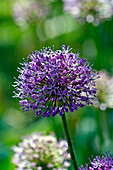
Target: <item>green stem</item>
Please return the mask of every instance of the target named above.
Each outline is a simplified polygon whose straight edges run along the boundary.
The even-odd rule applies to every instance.
[[[62,118],[63,125],[65,133],[66,139],[68,144],[69,150],[71,156],[72,166],[73,164],[73,169],[75,170],[79,169],[77,167],[77,163],[76,162],[74,150],[72,144],[71,140],[68,129],[66,119],[65,113]]]
[[[100,143],[100,151],[102,151],[102,145],[104,142],[103,130],[102,127],[103,115],[100,114],[102,113],[98,110],[96,110],[96,114],[97,128],[97,132],[99,137]]]

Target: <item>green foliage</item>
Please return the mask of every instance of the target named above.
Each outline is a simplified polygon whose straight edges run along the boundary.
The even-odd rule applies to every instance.
[[[22,28],[17,25],[14,21],[12,13],[12,7],[15,1],[13,0],[8,1],[6,0],[0,0],[0,170],[6,170],[15,169],[11,161],[12,154],[11,150],[11,146],[17,144],[20,140],[21,136],[24,136],[25,134],[29,134],[35,131],[44,131],[48,134],[52,131],[54,131],[58,138],[63,137],[63,135],[60,117],[56,116],[53,120],[53,118],[46,119],[39,117],[34,118],[33,115],[35,114],[26,114],[21,111],[18,103],[18,99],[12,98],[14,89],[12,85],[14,81],[14,77],[18,77],[17,69],[19,62],[23,62],[23,58],[26,58],[28,54],[30,54],[36,49],[40,50],[42,48],[48,46],[55,46],[55,49],[60,49],[62,44],[68,45],[77,51],[80,50],[81,52],[81,57],[87,58],[92,64],[94,63],[93,68],[97,70],[106,69],[112,76],[113,72],[113,20],[100,24],[98,27],[95,27],[90,24],[80,25],[71,15],[67,14],[63,11],[63,4],[61,0],[57,0],[53,1],[51,5],[51,9],[45,19],[41,20],[37,23],[26,28]],[[94,108],[93,107],[87,107],[73,113],[68,113],[67,116],[72,138],[74,141],[74,145],[78,159],[78,165],[83,164],[91,154],[95,155],[101,151],[106,151],[110,150],[112,154],[113,152],[112,144],[113,138],[113,110],[108,109],[104,112]],[[101,126],[101,133],[99,130]]]

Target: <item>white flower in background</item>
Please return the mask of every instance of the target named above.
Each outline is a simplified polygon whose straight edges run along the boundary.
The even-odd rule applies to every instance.
[[[113,108],[113,77],[110,77],[108,73],[104,70],[100,71],[99,74],[100,78],[95,80],[96,84],[97,91],[97,95],[95,96],[98,96],[94,99],[94,103],[93,101],[95,107],[100,107],[101,110],[106,110],[106,108]]]
[[[34,133],[28,136],[24,137],[23,136],[22,142],[19,143],[18,146],[13,146],[12,148],[15,153],[12,159],[12,162],[16,165],[17,169],[18,170],[22,170],[26,169],[33,170],[50,170],[48,169],[55,170],[67,170],[70,165],[70,161],[69,163],[70,158],[70,154],[67,152],[68,148],[67,142],[64,140],[60,140],[59,143],[53,134],[49,135],[48,136],[37,133]]]
[[[87,21],[89,23],[93,23],[93,25],[98,26],[101,21],[109,20],[112,17],[113,13],[113,0],[63,0],[64,4],[64,10],[69,13],[73,15],[76,18],[82,23],[85,23]]]
[[[43,19],[48,13],[50,8],[50,2],[52,2],[52,0],[16,0],[16,1],[13,6],[13,15],[16,23],[20,26],[27,26],[31,23],[38,23],[39,19]]]

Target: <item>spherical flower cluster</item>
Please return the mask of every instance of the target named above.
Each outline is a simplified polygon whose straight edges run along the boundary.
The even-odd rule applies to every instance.
[[[99,22],[103,21],[108,20],[112,17],[113,13],[113,0],[63,0],[64,4],[64,10],[70,13],[81,22],[84,23],[87,21],[89,23],[94,23],[92,24],[96,26],[100,23]]]
[[[13,8],[13,15],[16,23],[20,26],[28,26],[28,24],[38,22],[40,18],[41,20],[48,14],[50,6],[50,2],[53,0],[40,0],[42,1],[38,0],[18,0],[14,3]]]
[[[58,142],[53,134],[49,135],[48,136],[37,133],[34,133],[29,136],[24,137],[21,143],[19,143],[19,146],[13,146],[12,148],[15,153],[12,159],[12,162],[16,165],[18,170],[22,169],[22,170],[26,169],[33,170],[67,170],[70,165],[70,161],[69,163],[70,158],[70,154],[67,152],[68,148],[67,142],[64,140],[62,140]]]
[[[17,92],[14,92],[16,97],[20,97],[20,104],[23,110],[28,112],[30,109],[35,110],[35,116],[42,114],[42,117],[46,117],[46,118],[50,116],[54,117],[58,113],[62,117],[64,113],[69,111],[74,112],[74,110],[78,110],[78,107],[84,107],[85,103],[89,105],[92,104],[91,100],[93,99],[96,93],[95,82],[94,80],[97,78],[97,73],[92,71],[92,67],[89,64],[84,58],[80,59],[79,57],[79,53],[72,53],[69,48],[63,45],[61,50],[54,51],[54,48],[53,50],[45,48],[40,51],[34,51],[32,55],[29,55],[28,59],[21,65],[23,65],[22,69],[18,68],[20,74],[16,80],[15,85]]]
[[[101,153],[103,154],[100,156],[96,156],[92,161],[89,157],[90,162],[88,164],[87,162],[85,166],[81,165],[82,166],[78,169],[81,170],[113,170],[113,158],[109,152],[105,154]]]
[[[110,77],[108,73],[104,70],[103,70],[99,72],[100,78],[96,80],[97,96],[94,100],[93,104],[94,104],[95,107],[99,107],[101,110],[105,110],[107,108],[113,108],[113,77]]]

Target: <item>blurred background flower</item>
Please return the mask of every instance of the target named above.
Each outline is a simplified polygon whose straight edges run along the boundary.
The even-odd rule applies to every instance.
[[[50,2],[51,4],[52,0],[40,0],[42,1],[38,0],[16,0],[13,6],[13,14],[15,22],[20,26],[26,28],[30,25],[28,24],[37,24],[39,21],[44,19],[48,13],[50,9]]]
[[[76,18],[82,23],[88,22],[89,23],[93,23],[93,25],[98,26],[101,21],[110,20],[113,14],[113,1],[111,0],[63,0],[64,4],[64,9],[65,11],[70,13],[71,14]]]
[[[12,161],[17,167],[17,169],[33,169],[44,170],[51,169],[58,170],[62,169],[63,170],[67,170],[70,165],[70,161],[69,163],[70,158],[70,154],[67,152],[68,148],[67,142],[64,140],[60,140],[59,143],[53,134],[49,135],[43,135],[39,133],[34,133],[30,135],[22,138],[22,142],[19,143],[18,146],[13,146],[12,148],[15,153],[12,159]]]
[[[111,76],[104,70],[100,71],[99,70],[99,74],[100,78],[96,80],[97,93],[96,97],[97,96],[94,100],[94,102],[93,102],[95,107],[99,107],[101,111],[102,109],[103,111],[107,109],[105,108],[113,108],[113,77],[109,77]]]

